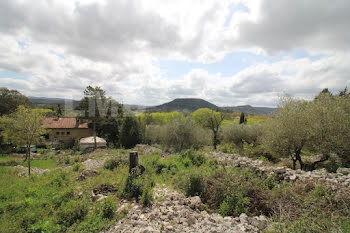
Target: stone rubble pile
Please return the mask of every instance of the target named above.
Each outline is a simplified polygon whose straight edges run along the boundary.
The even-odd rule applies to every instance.
[[[19,169],[21,169],[21,172],[18,173],[18,176],[23,177],[28,176],[28,168],[20,165],[16,165],[18,166],[14,166],[14,168]],[[52,171],[49,169],[42,169],[34,167],[31,167],[31,174],[42,174],[48,172]]]
[[[83,162],[82,163],[83,167],[88,170],[96,170],[103,166],[103,165],[107,158],[102,158],[98,159],[88,159]]]
[[[242,214],[238,217],[223,217],[216,213],[210,214],[205,211],[202,202],[198,196],[189,198],[180,193],[165,187],[157,186],[154,189],[155,201],[152,207],[143,207],[136,203],[129,204],[125,203],[117,210],[120,211],[130,208],[127,216],[107,231],[108,233],[125,232],[151,233],[152,232],[233,232],[237,233],[242,232],[259,232],[267,226],[267,218],[263,216],[248,217],[246,214]]]
[[[298,181],[312,180],[317,181],[324,182],[328,185],[341,185],[346,187],[350,187],[350,168],[339,168],[336,173],[330,173],[325,169],[316,170],[312,171],[295,170],[285,167],[275,167],[266,165],[263,161],[240,156],[236,154],[228,154],[220,152],[211,152],[206,155],[217,158],[220,163],[225,165],[239,167],[247,168],[251,168],[260,172],[267,175],[275,175],[279,180],[292,181]]]

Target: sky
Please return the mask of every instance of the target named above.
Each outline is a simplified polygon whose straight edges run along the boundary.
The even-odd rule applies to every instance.
[[[0,87],[15,89],[28,96],[80,99],[86,86],[99,86],[106,91],[107,95],[125,104],[156,105],[178,98],[202,98],[219,106],[249,105],[272,107],[278,105],[279,98],[287,94],[304,99],[311,99],[324,88],[328,88],[335,93],[350,85],[350,0],[317,0],[312,1],[298,0],[280,0],[276,1],[264,0],[161,0],[35,0],[0,0]]]

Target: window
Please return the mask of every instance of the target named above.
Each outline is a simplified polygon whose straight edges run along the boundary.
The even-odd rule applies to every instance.
[[[62,137],[64,134],[65,136],[65,132],[61,132]]]
[[[56,136],[60,135],[59,134],[59,132],[56,132]]]
[[[66,135],[69,136],[70,134],[69,130],[68,132],[67,130]]]

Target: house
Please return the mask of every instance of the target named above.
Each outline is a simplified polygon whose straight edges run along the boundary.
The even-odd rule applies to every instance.
[[[80,119],[73,117],[47,117],[42,120],[45,127],[50,132],[46,135],[46,139],[53,144],[58,144],[62,143],[66,144],[71,142],[77,139],[78,140],[84,137],[88,137],[93,135],[93,131],[88,127],[88,120]]]

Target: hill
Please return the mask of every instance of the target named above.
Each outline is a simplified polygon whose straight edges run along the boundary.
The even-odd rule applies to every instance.
[[[160,111],[166,112],[167,111],[194,111],[201,108],[207,108],[215,110],[220,109],[218,110],[223,110],[237,112],[243,112],[248,114],[261,115],[267,115],[272,113],[276,111],[276,108],[260,107],[254,107],[250,105],[237,106],[227,107],[219,107],[207,101],[202,99],[192,98],[177,98],[170,102],[160,105],[146,108],[146,110],[153,112]]]
[[[219,108],[219,107],[207,101],[202,99],[192,98],[177,98],[170,102],[160,105],[152,107],[147,108],[148,111],[194,111],[201,108],[207,108],[215,110]]]

